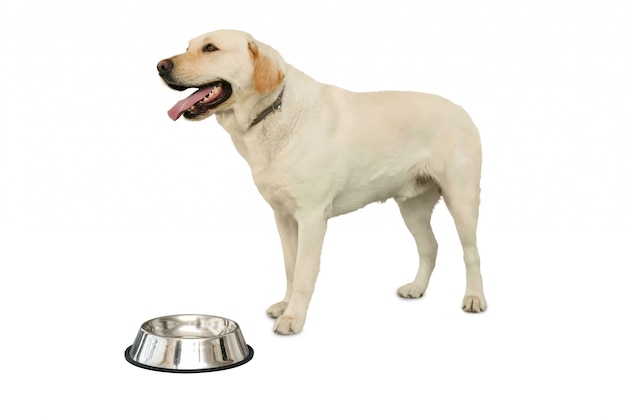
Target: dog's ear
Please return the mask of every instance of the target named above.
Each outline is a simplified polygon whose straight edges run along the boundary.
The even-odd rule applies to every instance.
[[[264,94],[268,93],[276,88],[281,83],[284,78],[284,74],[275,61],[266,55],[259,51],[257,43],[252,40],[248,42],[249,51],[254,62],[254,69],[253,82],[255,90],[259,93]]]

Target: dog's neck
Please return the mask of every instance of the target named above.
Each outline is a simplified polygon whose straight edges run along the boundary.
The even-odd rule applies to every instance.
[[[275,111],[281,108],[282,104],[282,98],[285,88],[284,84],[278,96],[270,106],[265,109],[260,113],[258,115],[250,124],[249,128],[251,128],[262,121],[269,115]]]

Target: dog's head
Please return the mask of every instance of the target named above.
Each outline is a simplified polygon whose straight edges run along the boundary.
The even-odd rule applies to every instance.
[[[157,65],[159,75],[168,86],[176,90],[197,89],[193,94],[177,103],[168,113],[173,120],[177,120],[181,115],[190,120],[202,120],[217,112],[227,109],[240,99],[245,99],[255,95],[265,95],[276,89],[284,78],[285,64],[276,51],[266,45],[254,40],[251,36],[243,32],[230,30],[221,30],[200,36],[190,41],[186,52],[161,61]]]

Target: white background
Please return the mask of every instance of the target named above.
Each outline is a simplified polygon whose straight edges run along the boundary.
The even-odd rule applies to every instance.
[[[626,13],[620,1],[384,1],[118,1],[22,0],[0,5],[0,378],[4,384],[0,413],[13,416],[170,415],[383,415],[466,416],[565,415],[625,416],[626,410],[624,221],[626,164]],[[279,50],[287,61],[319,80],[357,91],[396,89],[435,92],[463,105],[482,132],[484,159],[479,243],[489,310],[481,315],[467,315],[459,308],[465,286],[461,251],[451,218],[441,203],[432,221],[440,244],[439,262],[425,298],[406,302],[395,295],[396,288],[412,279],[418,261],[414,245],[394,203],[378,204],[330,221],[319,280],[303,334],[291,338],[274,335],[264,308],[282,298],[284,282],[280,247],[271,212],[254,187],[248,168],[214,118],[200,123],[170,121],[165,111],[186,94],[167,89],[157,77],[156,61],[184,51],[190,38],[220,28],[242,29]],[[175,313],[217,314],[237,320],[256,355],[250,363],[227,372],[187,375],[152,372],[131,366],[122,358],[143,320]]]

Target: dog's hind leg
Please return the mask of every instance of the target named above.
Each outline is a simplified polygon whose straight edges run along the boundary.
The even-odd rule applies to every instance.
[[[466,290],[462,305],[463,310],[467,312],[483,312],[487,307],[483,291],[483,285],[480,267],[480,259],[478,251],[476,233],[478,220],[480,187],[479,182],[479,174],[469,176],[466,171],[464,175],[458,172],[456,178],[463,178],[442,188],[444,200],[454,220],[462,247],[466,271]]]
[[[406,225],[415,239],[419,256],[419,267],[414,281],[399,288],[397,292],[399,296],[406,298],[418,298],[422,296],[426,290],[432,273],[435,266],[438,247],[438,245],[433,233],[430,222],[433,209],[435,205],[441,196],[438,189],[434,186],[418,196],[408,200],[402,201],[396,200]]]
[[[286,293],[283,300],[269,307],[267,313],[270,317],[277,318],[282,315],[287,307],[289,299],[291,298],[293,278],[294,274],[297,250],[298,228],[297,222],[292,216],[275,211],[274,215],[281,242],[284,260],[284,264],[287,282]]]

